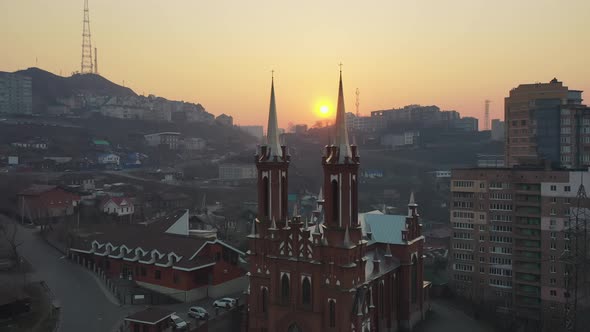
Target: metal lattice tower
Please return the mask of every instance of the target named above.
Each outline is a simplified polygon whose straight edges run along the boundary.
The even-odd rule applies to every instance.
[[[356,97],[356,103],[355,101],[356,109],[356,117],[359,117],[360,115],[359,107],[360,103],[360,92],[358,88],[357,88],[355,93]]]
[[[566,301],[564,312],[564,327],[567,332],[575,332],[582,331],[582,327],[578,326],[582,315],[579,315],[581,309],[588,305],[588,265],[590,256],[588,251],[589,247],[588,240],[588,221],[590,217],[590,211],[588,208],[588,199],[583,182],[583,177],[576,198],[575,207],[570,213],[569,222],[569,226],[565,228],[565,235],[570,242],[569,247],[565,249],[562,258],[565,268],[566,276],[565,274]]]
[[[93,64],[91,40],[90,24],[88,4],[88,0],[84,0],[84,11],[83,32],[82,36],[83,38],[82,45],[81,68],[81,73],[84,74],[89,73],[93,73]]]
[[[485,100],[485,109],[484,126],[484,130],[490,130],[490,105],[491,101],[489,100]]]

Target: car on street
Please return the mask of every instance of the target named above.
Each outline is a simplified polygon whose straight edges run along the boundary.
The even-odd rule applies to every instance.
[[[208,320],[209,316],[209,313],[204,308],[196,306],[192,306],[194,307],[190,307],[188,312],[188,316],[197,319]]]
[[[172,322],[173,328],[176,330],[186,330],[188,326],[188,325],[183,319],[178,316],[174,314],[170,316],[170,318]]]
[[[227,308],[225,309],[231,308],[235,305],[236,301],[235,299],[229,298],[223,298],[215,301],[214,300],[213,306],[219,308]]]

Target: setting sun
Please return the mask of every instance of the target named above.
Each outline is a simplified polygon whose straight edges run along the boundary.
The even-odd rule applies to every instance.
[[[324,115],[327,115],[329,112],[329,107],[325,105],[322,105],[320,108],[320,113]]]

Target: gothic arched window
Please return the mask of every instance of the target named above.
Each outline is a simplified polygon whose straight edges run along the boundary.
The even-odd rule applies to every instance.
[[[289,276],[286,272],[281,278],[281,297],[282,301],[284,304],[288,303],[290,294],[290,283]]]
[[[335,327],[336,325],[336,310],[335,305],[336,307],[336,301],[332,299],[329,299],[328,303],[329,305],[329,327]]]
[[[264,176],[266,177],[263,177],[263,200],[262,204],[263,204],[264,215],[265,217],[269,217],[270,213],[270,204],[269,189],[270,191],[268,177]]]
[[[417,283],[417,260],[415,256],[414,256],[412,260],[411,273],[411,299],[412,303],[416,303],[418,289],[417,288],[418,284]]]
[[[261,296],[262,304],[262,311],[263,313],[267,313],[268,307],[268,292],[267,288],[262,288]]]
[[[311,304],[311,282],[309,277],[305,277],[303,278],[302,287],[302,304],[307,305]]]
[[[332,180],[331,184],[332,186],[332,196],[331,194],[332,202],[332,212],[333,222],[339,224],[339,194],[338,182],[336,180]]]

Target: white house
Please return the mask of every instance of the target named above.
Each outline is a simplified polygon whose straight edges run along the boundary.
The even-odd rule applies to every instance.
[[[110,164],[119,165],[120,163],[120,157],[117,155],[111,153],[107,153],[105,154],[100,154],[98,157],[98,163],[101,164]]]
[[[116,214],[117,216],[121,216],[130,215],[134,213],[134,205],[132,201],[128,198],[124,197],[108,197],[102,201],[100,208],[104,213],[111,214]]]

